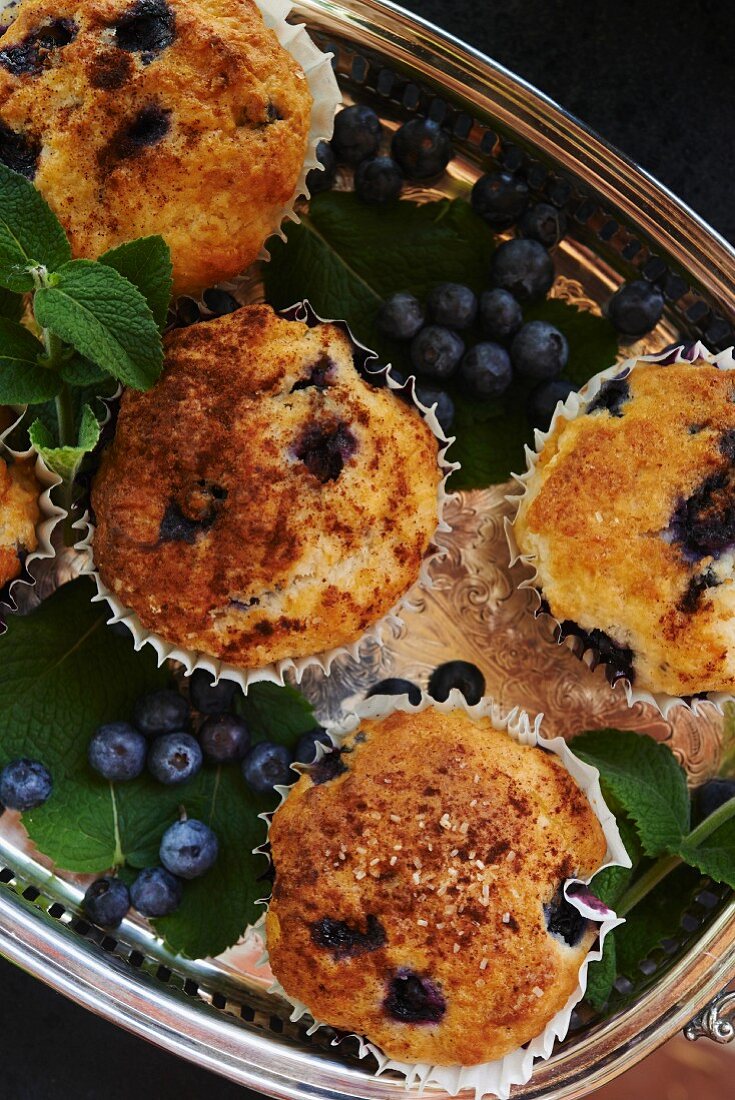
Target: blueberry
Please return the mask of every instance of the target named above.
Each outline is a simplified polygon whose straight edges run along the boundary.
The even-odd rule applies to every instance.
[[[240,304],[232,294],[215,287],[206,289],[203,293],[202,297],[205,305],[215,316],[220,317],[236,312],[240,308]]]
[[[104,928],[114,928],[118,926],[126,915],[130,907],[130,895],[127,887],[120,879],[113,877],[103,877],[90,884],[84,896],[82,903],[83,910],[93,923]]]
[[[46,802],[52,793],[53,785],[51,775],[44,765],[39,762],[25,758],[19,758],[8,763],[0,772],[0,804],[8,809],[20,811],[27,811],[40,806]]]
[[[141,870],[130,888],[130,897],[133,907],[142,915],[148,917],[160,917],[168,915],[175,911],[181,903],[183,891],[183,883],[163,867],[157,866]]]
[[[400,168],[396,162],[390,158],[382,156],[363,160],[356,169],[354,179],[356,193],[359,199],[370,205],[385,205],[395,202],[399,198],[403,184],[403,175]]]
[[[509,291],[518,301],[523,303],[536,301],[544,298],[554,282],[554,264],[548,253],[539,242],[529,239],[513,239],[502,243],[495,251],[490,262],[490,275],[492,283],[499,288]]]
[[[218,857],[219,847],[216,835],[207,825],[197,819],[186,819],[174,823],[164,832],[160,846],[159,857],[166,870],[179,877],[187,880],[199,877],[211,869]]]
[[[63,48],[74,40],[78,31],[77,25],[72,19],[52,19],[30,34],[20,43],[8,47],[0,52],[0,65],[14,75],[38,75],[48,66],[51,54],[55,51]]]
[[[333,742],[326,730],[321,727],[315,727],[315,728],[302,734],[299,738],[296,745],[294,756],[296,761],[306,764],[311,764],[315,761],[316,755],[316,745],[321,744],[331,750],[333,747]]]
[[[303,432],[294,450],[295,457],[304,463],[308,471],[322,483],[337,480],[344,466],[345,461],[351,457],[357,446],[355,438],[347,426],[341,422],[336,425],[323,426],[318,424],[307,427]]]
[[[194,671],[189,680],[189,699],[193,708],[201,713],[209,715],[222,714],[231,708],[238,690],[238,685],[233,681],[222,677],[215,685],[213,676],[207,670],[200,668]]]
[[[175,309],[175,316],[177,325],[184,327],[197,323],[202,319],[201,309],[199,304],[196,300],[189,296],[182,296],[177,299]]]
[[[588,920],[564,896],[563,891],[560,886],[555,893],[550,903],[543,907],[547,929],[549,933],[565,941],[568,946],[573,947],[579,943],[588,926]]]
[[[432,409],[442,430],[446,437],[450,435],[453,427],[455,415],[455,405],[450,396],[444,391],[416,382],[414,386],[414,392],[418,401],[427,408]]]
[[[608,317],[617,331],[626,336],[637,338],[644,336],[656,326],[663,316],[664,304],[663,295],[658,288],[643,280],[638,280],[621,287],[608,302],[607,313]]]
[[[458,383],[465,395],[479,401],[487,401],[501,396],[508,390],[513,378],[513,373],[510,357],[505,349],[498,344],[484,341],[470,348],[463,358],[458,371]]]
[[[326,917],[311,924],[311,940],[318,946],[329,950],[335,960],[338,960],[374,951],[384,946],[387,941],[385,930],[379,920],[373,915],[368,915],[365,924],[365,932],[347,922]]]
[[[409,703],[413,705],[418,705],[421,701],[421,691],[420,687],[411,681],[400,678],[387,678],[373,685],[366,693],[366,698],[383,695],[407,695]]]
[[[102,158],[111,164],[118,160],[135,156],[145,149],[159,144],[170,131],[171,110],[152,104],[141,109],[135,116],[113,139]]]
[[[336,181],[337,163],[333,149],[328,141],[319,141],[316,150],[316,158],[322,168],[311,168],[306,177],[306,186],[311,196],[330,190]]]
[[[420,119],[413,119],[400,127],[393,136],[391,147],[392,155],[409,179],[420,181],[432,178],[443,172],[453,155],[453,147],[449,137],[435,121]]]
[[[556,379],[540,384],[533,389],[529,395],[527,403],[527,416],[532,427],[536,427],[544,431],[548,430],[554,412],[559,401],[565,401],[572,392],[577,392],[577,386],[565,379]]]
[[[189,720],[189,706],[185,698],[175,690],[161,690],[144,695],[136,702],[133,713],[133,723],[140,732],[147,736],[155,736],[185,729]]]
[[[175,37],[175,13],[165,0],[137,0],[117,21],[114,27],[114,42],[117,47],[127,52],[140,53],[144,64],[150,63],[154,57],[172,44]]]
[[[620,418],[624,415],[623,407],[630,398],[629,381],[625,379],[614,378],[603,382],[597,394],[587,407],[586,413],[590,414],[605,409],[612,417]]]
[[[446,1012],[446,1000],[438,985],[431,979],[417,974],[407,968],[400,968],[390,982],[387,995],[383,1005],[385,1011],[393,1018],[404,1023],[431,1023],[440,1021]]]
[[[199,742],[205,757],[217,763],[226,763],[242,759],[250,745],[250,730],[244,719],[235,714],[210,715],[202,724],[198,731]]]
[[[735,797],[735,779],[715,778],[705,783],[694,792],[693,799],[693,806],[697,822],[706,818],[726,802]]]
[[[356,105],[345,108],[338,113],[335,119],[332,146],[338,161],[354,167],[367,157],[375,155],[379,147],[382,135],[382,128],[379,118],[372,108],[362,105]]]
[[[517,373],[523,377],[539,381],[557,378],[567,364],[569,352],[567,340],[558,329],[544,321],[532,321],[523,325],[513,340],[510,353],[513,367]]]
[[[567,221],[564,212],[552,205],[545,203],[539,203],[527,209],[520,221],[518,227],[518,232],[520,236],[536,240],[548,249],[554,247],[565,236],[567,229]]]
[[[309,774],[315,786],[329,782],[348,771],[344,758],[347,750],[339,749],[333,749],[310,767]]]
[[[216,517],[214,509],[211,514],[202,519],[193,519],[185,515],[177,503],[173,501],[168,504],[161,520],[158,534],[160,542],[182,542],[190,545],[194,544],[199,536],[211,527]]]
[[[475,319],[477,312],[478,305],[476,296],[470,288],[456,283],[447,282],[434,287],[429,293],[427,300],[427,310],[430,318],[435,324],[461,330],[469,327]]]
[[[457,688],[464,696],[468,704],[473,705],[479,702],[485,693],[485,680],[483,674],[474,664],[461,660],[454,660],[442,664],[433,670],[428,685],[428,693],[435,699],[441,702],[446,701],[452,689]]]
[[[378,331],[386,337],[398,340],[410,340],[417,334],[424,325],[425,317],[421,304],[417,298],[407,292],[400,292],[392,295],[381,305],[376,320]]]
[[[523,322],[523,314],[519,302],[507,291],[499,288],[481,293],[479,304],[479,309],[481,326],[486,335],[495,340],[505,340],[513,337],[520,328]]]
[[[690,615],[696,613],[700,606],[705,592],[711,588],[718,587],[721,582],[717,575],[711,568],[707,568],[702,573],[694,575],[690,578],[682,596],[677,603],[677,608],[684,613]]]
[[[508,172],[500,170],[489,173],[480,177],[473,186],[471,198],[472,207],[481,218],[496,230],[504,230],[515,224],[527,206],[529,191],[527,183]]]
[[[173,785],[183,783],[198,773],[202,764],[202,751],[197,741],[190,734],[183,732],[176,732],[162,735],[154,740],[149,750],[147,763],[149,772],[160,782],[166,785]]]
[[[688,559],[694,562],[705,556],[718,557],[735,546],[735,487],[728,471],[726,470],[708,476],[687,499],[680,501],[671,517],[670,532],[674,539],[681,544]]]
[[[265,741],[253,746],[248,752],[242,762],[242,773],[245,781],[251,789],[257,793],[271,793],[276,785],[286,786],[291,784],[296,778],[290,766],[293,760],[291,752],[283,745]]]
[[[465,350],[464,342],[456,333],[448,329],[433,325],[428,325],[420,331],[411,343],[411,360],[414,367],[421,374],[434,379],[445,380],[454,374]]]
[[[41,150],[41,142],[29,135],[12,130],[4,123],[0,121],[0,162],[10,169],[24,176],[30,180],[34,179]]]
[[[92,768],[104,778],[113,781],[124,781],[133,779],[142,773],[145,766],[148,744],[147,739],[131,725],[126,722],[114,722],[103,725],[96,730],[88,745],[88,759]]]

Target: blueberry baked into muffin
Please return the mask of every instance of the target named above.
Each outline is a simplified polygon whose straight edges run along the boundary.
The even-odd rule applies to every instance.
[[[520,554],[536,569],[536,584],[550,613],[561,623],[562,633],[579,633],[606,664],[610,679],[624,677],[636,687],[658,694],[682,695],[732,690],[735,685],[735,584],[735,374],[701,359],[694,362],[639,362],[619,376],[605,380],[595,397],[583,399],[577,416],[570,420],[559,417],[527,479],[513,531]]]
[[[306,770],[273,816],[269,840],[276,879],[265,923],[270,966],[289,997],[303,1003],[317,1020],[364,1035],[396,1061],[471,1066],[497,1059],[540,1034],[577,988],[579,969],[596,936],[596,927],[562,896],[566,878],[591,875],[604,862],[607,846],[603,830],[584,794],[554,754],[519,743],[485,719],[473,720],[463,709],[443,713],[431,707],[419,712],[395,711],[381,720],[365,720],[342,745]],[[304,859],[304,837],[308,837],[308,858]]]
[[[0,161],[34,181],[66,228],[75,256],[93,258],[123,241],[160,232],[171,246],[176,293],[192,292],[238,274],[258,257],[264,241],[276,228],[277,213],[292,198],[305,157],[312,98],[302,69],[265,25],[254,0],[24,0],[12,25],[0,39]]]
[[[242,668],[256,668],[284,658],[313,654],[354,641],[395,605],[415,580],[438,524],[438,488],[441,476],[437,440],[419,413],[389,391],[369,385],[354,367],[352,345],[342,327],[280,319],[268,306],[251,306],[221,318],[168,333],[163,378],[149,393],[124,393],[114,441],[104,457],[91,494],[95,517],[94,562],[105,585],[144,625],[170,643],[213,656]]]
[[[40,490],[31,463],[20,462],[10,465],[0,458],[0,591],[8,583],[20,575],[24,558],[38,547],[36,527],[40,517],[38,499]]]

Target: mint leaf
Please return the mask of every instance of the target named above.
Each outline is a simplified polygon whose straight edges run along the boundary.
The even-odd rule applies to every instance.
[[[735,890],[735,819],[731,818],[707,838],[702,844],[695,846],[684,841],[680,846],[677,853],[686,863],[697,868],[717,882],[725,883]]]
[[[614,931],[615,936],[618,972],[635,983],[641,981],[640,963],[665,939],[678,939],[682,937],[681,918],[688,900],[700,881],[700,874],[689,867],[681,866],[675,870],[627,914],[625,923]]]
[[[71,386],[80,387],[88,387],[99,383],[109,378],[107,372],[91,361],[76,354],[62,362],[59,371],[61,378]]]
[[[611,994],[617,974],[617,966],[615,930],[607,934],[603,946],[603,957],[598,961],[594,961],[589,964],[587,978],[587,984],[584,999],[598,1012],[604,1008]]]
[[[239,696],[236,702],[237,711],[247,720],[253,741],[267,739],[293,747],[301,734],[313,729],[317,724],[311,704],[295,689],[287,685],[281,686],[268,682],[258,682],[250,686],[246,695]]]
[[[34,280],[28,269],[42,265],[52,272],[71,259],[71,250],[62,226],[41,194],[26,178],[0,164],[0,285],[15,292],[26,292],[34,289]]]
[[[24,313],[24,301],[23,296],[0,287],[0,316],[13,321],[20,321]]]
[[[138,289],[111,267],[86,260],[73,260],[57,270],[53,285],[39,289],[34,296],[34,312],[39,325],[50,330],[84,356],[126,385],[143,390],[149,389],[159,376],[163,360],[163,351],[160,335],[151,310]]]
[[[163,330],[166,323],[173,283],[170,250],[162,236],[149,236],[125,243],[103,254],[97,261],[113,268],[137,287],[147,302],[159,328]]]
[[[90,405],[84,405],[82,410],[77,445],[59,447],[52,431],[39,419],[35,420],[29,430],[29,439],[48,466],[64,480],[70,482],[74,479],[86,454],[92,451],[99,441],[101,430],[100,424]]]
[[[61,387],[61,382],[56,372],[41,365],[38,360],[45,352],[44,346],[32,333],[16,322],[0,317],[0,403],[13,404],[33,404],[47,401],[58,393]]]
[[[609,795],[622,807],[636,825],[644,853],[652,857],[677,851],[683,838],[689,831],[690,807],[685,774],[669,749],[649,737],[626,731],[608,729],[584,733],[573,740],[573,751],[583,760],[599,769],[603,794]]]

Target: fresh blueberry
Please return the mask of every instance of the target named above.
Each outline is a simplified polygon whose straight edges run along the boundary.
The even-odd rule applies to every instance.
[[[400,968],[390,982],[388,992],[383,1006],[388,1015],[403,1023],[434,1023],[442,1019],[446,1010],[446,1000],[437,983],[406,968]]]
[[[46,802],[52,793],[53,785],[51,775],[44,765],[39,762],[25,758],[19,758],[8,763],[0,772],[0,804],[8,809],[20,811],[27,811],[40,806]]]
[[[466,396],[479,401],[486,401],[502,396],[508,389],[514,377],[510,357],[507,351],[497,343],[484,342],[471,347],[462,359],[457,375],[459,386]]]
[[[511,293],[500,288],[494,289],[481,293],[479,304],[480,321],[484,333],[489,337],[495,340],[506,340],[512,338],[520,328],[523,322],[523,315],[521,306]]]
[[[444,391],[416,382],[414,386],[414,392],[417,400],[428,409],[432,409],[445,436],[449,436],[453,427],[455,415],[455,406],[451,397]]]
[[[385,205],[395,202],[400,196],[403,183],[403,174],[398,164],[390,158],[381,156],[363,160],[356,168],[354,177],[355,191],[359,199],[370,205]]]
[[[190,734],[183,732],[176,732],[162,735],[154,740],[149,750],[147,763],[149,772],[160,782],[166,785],[176,785],[186,781],[198,773],[202,765],[202,751],[197,741]]]
[[[518,374],[526,378],[541,381],[556,378],[563,370],[568,360],[569,350],[567,340],[558,329],[544,321],[532,321],[523,325],[513,340],[510,353],[513,367]]]
[[[204,823],[195,819],[185,819],[176,822],[165,831],[162,838],[159,853],[159,857],[164,867],[172,874],[187,880],[199,877],[211,869],[218,857],[219,846],[216,834]]]
[[[420,331],[411,343],[411,360],[415,369],[422,375],[439,380],[446,380],[454,374],[465,350],[464,342],[456,333],[449,329],[434,325],[428,325]]]
[[[481,176],[473,187],[471,198],[472,207],[481,218],[496,230],[504,230],[515,224],[527,206],[529,193],[527,182],[506,171],[499,170]]]
[[[199,730],[199,742],[205,757],[217,763],[226,763],[242,759],[250,744],[250,733],[248,725],[243,718],[230,714],[210,715],[202,724]]]
[[[421,701],[421,690],[418,685],[408,680],[400,678],[386,678],[373,685],[366,693],[366,698],[383,695],[407,695],[409,703],[413,705],[418,705]]]
[[[242,762],[242,772],[244,780],[251,789],[257,793],[271,793],[276,785],[288,786],[297,778],[290,767],[294,757],[285,745],[264,741],[253,746],[248,752]]]
[[[84,896],[82,903],[82,908],[93,923],[104,928],[114,928],[118,926],[126,915],[130,907],[130,895],[127,887],[120,879],[113,877],[103,877],[90,884]]]
[[[483,674],[474,664],[461,660],[454,660],[442,664],[433,670],[428,685],[428,693],[436,700],[440,702],[446,701],[452,689],[456,688],[463,694],[468,704],[473,705],[479,702],[485,693],[485,680]]]
[[[577,392],[578,387],[565,379],[555,379],[540,384],[533,389],[529,395],[527,403],[527,416],[532,427],[536,427],[544,431],[548,430],[554,412],[559,401],[565,401],[572,392]]]
[[[590,414],[605,409],[612,417],[622,418],[624,414],[623,407],[630,399],[629,381],[625,378],[615,378],[604,381],[597,394],[587,407],[586,413]]]
[[[365,932],[347,922],[326,917],[311,924],[311,936],[314,944],[330,951],[335,960],[338,960],[374,951],[384,946],[387,941],[385,930],[379,920],[373,915],[368,915],[365,924]]]
[[[133,907],[142,915],[148,917],[161,917],[173,913],[181,903],[183,891],[183,883],[163,867],[157,866],[141,870],[130,888],[130,897]]]
[[[377,328],[382,335],[389,338],[399,340],[410,340],[417,334],[424,325],[425,317],[421,304],[417,298],[407,292],[400,292],[392,295],[381,305],[377,317]]]
[[[235,312],[240,308],[240,304],[232,294],[218,288],[215,287],[204,290],[202,297],[205,305],[216,317],[221,317]]]
[[[447,282],[434,287],[429,293],[427,300],[427,310],[430,318],[434,324],[462,330],[468,328],[473,322],[477,314],[478,305],[476,296],[470,288],[456,283]]]
[[[644,336],[656,326],[663,316],[664,300],[661,291],[655,286],[643,280],[638,280],[623,286],[616,292],[608,303],[607,314],[615,329],[623,335],[636,338]]]
[[[165,0],[137,0],[117,21],[114,28],[114,42],[119,49],[133,53],[140,53],[142,61],[147,65],[155,56],[173,43],[175,36],[175,13]]]
[[[128,723],[120,721],[106,724],[98,728],[88,744],[88,759],[92,768],[104,778],[113,781],[124,781],[133,779],[142,773],[145,766],[148,744],[146,737]]]
[[[518,232],[520,236],[536,240],[548,249],[554,247],[565,236],[567,229],[567,223],[566,216],[563,211],[550,204],[544,203],[539,203],[527,209],[520,220],[518,227]]]
[[[316,755],[316,745],[321,744],[330,750],[333,748],[333,742],[326,730],[321,727],[315,727],[315,728],[302,734],[299,738],[296,745],[294,756],[296,761],[306,764],[311,764],[315,761]]]
[[[330,190],[334,185],[336,179],[337,163],[333,149],[328,141],[319,141],[316,150],[316,158],[322,168],[312,168],[308,173],[306,179],[306,186],[311,196]]]
[[[199,667],[192,674],[189,681],[189,699],[193,708],[201,713],[209,715],[222,714],[231,708],[238,690],[238,685],[233,681],[222,677],[215,685],[213,675],[206,670]]]
[[[161,690],[144,695],[136,702],[133,713],[133,723],[140,732],[149,737],[181,730],[187,727],[189,719],[189,706],[185,698],[175,690]]]
[[[537,240],[519,238],[503,242],[494,252],[490,264],[490,277],[494,285],[511,293],[518,301],[523,303],[536,301],[544,298],[554,282],[554,264],[549,254]]]
[[[362,105],[356,105],[345,108],[338,113],[335,119],[332,147],[339,161],[347,165],[356,166],[364,159],[375,155],[379,147],[382,134],[382,128],[379,118],[372,108]]]
[[[453,147],[449,137],[435,121],[420,119],[413,119],[400,127],[393,136],[391,147],[392,155],[409,179],[420,181],[432,178],[443,172],[453,155]]]
[[[564,940],[568,946],[573,947],[579,943],[588,925],[588,920],[564,896],[563,891],[560,886],[555,893],[550,903],[543,907],[547,928],[549,933]]]
[[[697,821],[701,821],[713,813],[726,802],[735,797],[735,779],[714,778],[705,783],[694,792],[693,799],[693,806]]]

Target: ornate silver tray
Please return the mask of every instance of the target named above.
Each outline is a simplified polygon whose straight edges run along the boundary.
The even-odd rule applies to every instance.
[[[701,338],[714,351],[732,343],[735,252],[718,236],[656,182],[521,80],[432,26],[378,0],[298,0],[292,18],[305,22],[318,44],[333,53],[345,101],[369,102],[390,127],[414,114],[431,115],[453,132],[457,153],[441,193],[462,193],[490,159],[515,166],[523,162],[532,189],[566,208],[572,229],[558,252],[556,295],[595,311],[621,281],[637,270],[662,285],[668,303],[665,319],[648,341],[624,350],[626,355],[667,345],[681,334]],[[258,967],[258,946],[248,939],[216,960],[191,962],[169,955],[144,924],[128,921],[113,935],[101,933],[79,917],[80,882],[71,875],[62,880],[28,846],[21,828],[8,813],[0,822],[0,952],[71,998],[141,1036],[240,1083],[283,1098],[363,1097],[384,1100],[406,1094],[403,1081],[388,1075],[376,1079],[370,1061],[359,1061],[349,1041],[332,1046],[326,1029],[307,1040],[304,1026],[289,1023],[287,1006],[267,994],[269,975]],[[517,590],[518,575],[508,570],[503,528],[508,485],[459,494],[453,504],[447,557],[434,566],[434,586],[384,646],[365,645],[358,660],[343,660],[328,679],[310,670],[302,684],[322,718],[335,717],[345,701],[385,675],[406,675],[425,684],[431,669],[444,659],[461,657],[478,663],[497,702],[546,714],[547,733],[564,735],[609,724],[639,730],[670,743],[695,785],[716,772],[729,746],[725,720],[707,703],[696,713],[680,707],[670,722],[641,703],[629,710],[623,694],[553,641],[547,623],[528,614],[528,594]],[[683,1026],[691,1039],[705,1034],[722,1042],[732,1038],[733,995],[716,996],[735,974],[735,904],[729,891],[703,880],[690,898],[682,898],[679,935],[645,960],[637,974],[619,975],[620,1011],[602,1022],[580,1012],[569,1037],[514,1096],[555,1098],[583,1096],[624,1071]],[[73,555],[64,557],[53,575],[39,577],[39,592],[74,573]],[[243,284],[250,296],[258,296],[258,276]]]

